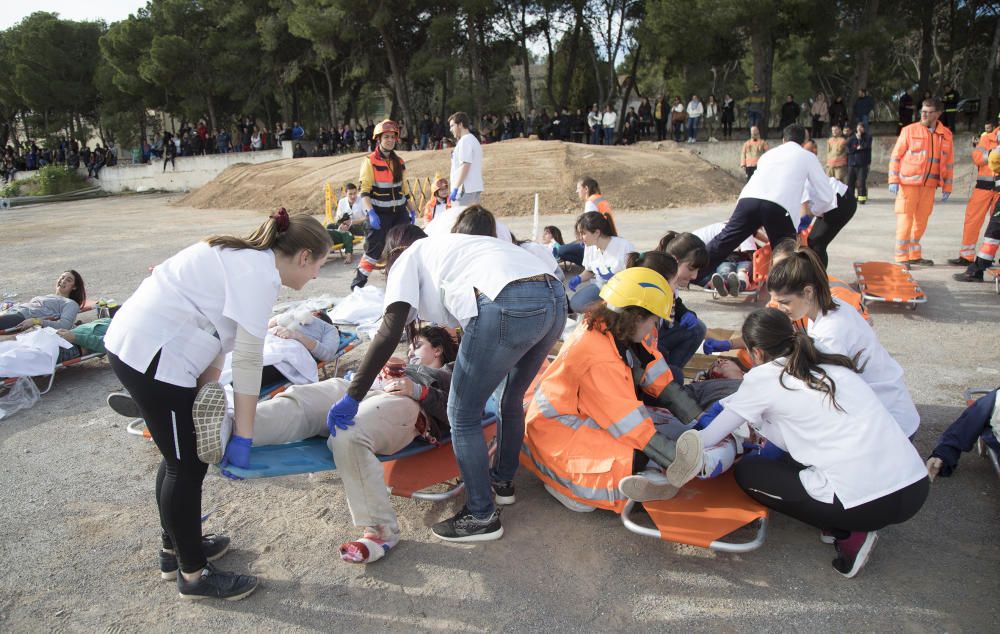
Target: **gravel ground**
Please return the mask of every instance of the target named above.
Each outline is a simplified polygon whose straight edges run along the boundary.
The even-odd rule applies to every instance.
[[[159,580],[156,564],[158,530],[152,491],[158,455],[151,445],[125,433],[124,422],[106,407],[104,397],[120,386],[104,360],[66,371],[35,407],[0,423],[0,631],[166,632],[198,628],[219,631],[580,631],[994,631],[999,620],[1000,556],[996,547],[1000,485],[986,461],[967,454],[955,476],[937,481],[922,512],[910,522],[884,530],[869,565],[857,579],[847,581],[831,570],[832,548],[819,543],[814,529],[775,515],[764,547],[746,555],[720,554],[631,535],[610,512],[574,515],[549,497],[530,473],[522,471],[516,480],[518,503],[504,511],[505,537],[497,542],[472,546],[445,544],[430,537],[429,525],[453,512],[460,503],[434,504],[396,499],[405,541],[386,559],[369,567],[341,564],[336,546],[355,535],[336,473],[236,483],[209,474],[204,487],[204,509],[215,509],[205,528],[232,535],[235,547],[222,562],[225,568],[261,575],[264,584],[251,598],[237,603],[179,601],[172,585]],[[215,232],[247,233],[261,217],[249,211],[191,209],[172,205],[168,196],[133,196],[0,211],[0,290],[18,292],[21,300],[50,289],[62,269],[77,268],[85,277],[90,297],[127,298],[153,265],[202,236]],[[927,455],[941,430],[961,412],[963,388],[1000,383],[996,314],[1000,301],[991,286],[953,283],[954,268],[939,266],[915,272],[931,301],[914,312],[877,306],[871,310],[880,339],[901,363],[924,422],[916,444]],[[894,216],[885,192],[877,192],[832,246],[832,273],[849,280],[851,260],[891,258]],[[666,228],[689,229],[727,218],[731,205],[619,214],[621,231],[641,248],[651,248]],[[939,262],[955,255],[965,199],[939,206],[931,220],[924,252]],[[752,305],[710,300],[708,293],[688,292],[684,299],[712,327],[736,328]],[[302,293],[286,292],[283,299],[346,291],[353,269],[333,260]],[[516,218],[509,223],[518,235],[530,234],[530,219]],[[543,222],[571,229],[572,216],[544,217]]]

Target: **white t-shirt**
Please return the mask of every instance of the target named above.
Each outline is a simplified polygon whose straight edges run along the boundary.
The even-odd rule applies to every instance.
[[[454,205],[450,208],[444,209],[436,213],[433,219],[423,228],[428,237],[450,233],[459,215],[465,210],[466,206]],[[512,235],[508,227],[498,219],[496,219],[496,227],[497,239],[507,242],[512,242]]]
[[[526,241],[519,245],[523,249],[541,260],[549,270],[557,279],[561,279],[562,275],[562,271],[550,248],[536,242],[530,241]]]
[[[700,238],[706,245],[714,238],[721,233],[727,223],[722,222],[718,222],[693,230],[692,233]],[[752,235],[747,238],[737,247],[736,251],[753,252],[757,250],[757,245]]]
[[[351,205],[347,196],[345,196],[339,199],[336,217],[335,220],[337,220],[345,214],[349,214],[351,218],[352,222],[364,221],[367,217],[367,213],[364,207],[360,195],[356,198],[355,203]]]
[[[198,377],[221,352],[231,352],[234,347],[237,324],[253,336],[264,340],[271,311],[280,290],[281,283],[272,250],[224,249],[199,242],[183,250],[157,266],[116,314],[105,336],[105,347],[133,369],[144,372],[158,351],[162,350],[155,379],[183,387],[194,387]]]
[[[833,177],[829,177],[829,182],[836,200],[836,196],[843,196],[847,191],[847,186],[843,183]],[[803,204],[809,204],[811,210],[814,216],[820,217],[824,215],[827,211],[817,212],[812,209],[813,205],[810,199],[810,190],[804,187],[802,201]]]
[[[452,152],[451,158],[450,183],[458,183],[459,170],[463,163],[469,163],[470,167],[461,187],[463,193],[472,193],[484,191],[484,185],[482,172],[483,154],[481,146],[477,138],[472,133],[466,133],[458,141]]]
[[[594,273],[594,282],[598,287],[602,287],[606,281],[605,277],[619,272],[625,268],[627,253],[638,251],[629,241],[614,235],[603,252],[596,245],[585,247],[582,264],[585,269]]]
[[[403,252],[391,268],[387,279],[384,303],[386,307],[401,301],[413,306],[408,319],[419,318],[439,325],[464,327],[471,318],[478,315],[476,289],[493,300],[510,282],[551,272],[540,260],[512,243],[490,237],[446,233],[418,240]]]
[[[756,170],[741,192],[739,199],[752,198],[771,201],[785,209],[789,215],[793,226],[797,226],[800,219],[803,190],[807,192],[806,196],[811,202],[814,215],[820,215],[836,207],[836,200],[826,175],[816,155],[794,142],[785,142],[761,156]]]
[[[799,379],[786,375],[779,380],[784,358],[750,369],[737,392],[721,401],[726,411],[731,411],[746,421],[767,438],[778,437],[793,459],[806,466],[799,478],[810,496],[821,502],[832,503],[835,494],[846,509],[883,497],[918,481],[927,475],[922,459],[875,394],[858,374],[846,368],[828,365],[821,366],[835,383],[837,403],[844,411],[837,411],[823,392],[809,388]]]
[[[896,421],[907,437],[913,435],[919,427],[920,418],[905,383],[901,366],[892,358],[879,341],[875,332],[855,308],[836,298],[832,298],[839,308],[821,315],[807,325],[807,332],[813,339],[817,348],[824,352],[842,354],[852,358],[860,352],[859,363],[865,365],[861,375]]]

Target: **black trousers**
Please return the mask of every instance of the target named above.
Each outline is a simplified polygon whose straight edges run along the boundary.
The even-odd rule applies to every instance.
[[[667,123],[666,119],[655,119],[655,125],[657,133],[657,140],[662,141],[666,139],[667,135]]]
[[[850,189],[842,196],[837,194],[837,207],[829,211],[823,216],[815,219],[808,237],[808,246],[817,253],[825,269],[828,265],[828,258],[827,247],[853,217],[857,209],[857,201]]]
[[[776,245],[783,239],[796,236],[796,228],[793,224],[788,212],[778,204],[767,200],[752,198],[742,198],[738,202],[723,230],[707,244],[709,259],[709,263],[705,268],[700,270],[700,275],[696,283],[702,287],[706,284],[717,267],[723,261],[748,237],[752,235],[760,226],[764,227],[772,245]]]
[[[737,483],[750,497],[767,507],[822,530],[831,532],[835,538],[844,539],[852,532],[859,531],[868,532],[878,530],[890,525],[904,522],[915,516],[924,503],[929,492],[929,481],[927,477],[885,496],[846,510],[836,495],[832,503],[821,502],[811,497],[802,485],[799,475],[804,466],[787,457],[782,459],[772,459],[750,455],[735,464],[734,473]]]
[[[192,411],[197,388],[180,387],[154,379],[159,359],[159,352],[145,372],[140,372],[130,367],[113,354],[108,352],[109,362],[116,376],[132,397],[140,411],[153,440],[163,457],[156,477],[156,497],[162,529],[166,535],[164,547],[174,546],[182,572],[195,573],[207,564],[201,545],[201,507],[202,485],[208,466],[198,458]]]
[[[857,196],[867,198],[867,181],[870,165],[865,165],[861,166],[849,166],[846,185],[851,193]]]
[[[377,211],[380,222],[380,229],[374,229],[367,225],[367,229],[365,245],[365,256],[376,262],[380,260],[384,249],[387,234],[390,229],[397,225],[410,223],[409,213],[404,206],[394,211]]]

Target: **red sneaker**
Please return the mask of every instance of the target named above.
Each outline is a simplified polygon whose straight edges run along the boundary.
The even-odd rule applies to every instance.
[[[845,539],[839,539],[835,541],[835,547],[839,556],[832,562],[833,566],[839,573],[848,578],[853,578],[859,573],[866,563],[877,540],[877,533],[854,531]]]

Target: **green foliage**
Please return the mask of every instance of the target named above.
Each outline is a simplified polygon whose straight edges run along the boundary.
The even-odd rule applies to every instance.
[[[65,167],[56,165],[48,165],[39,169],[36,175],[29,179],[37,182],[37,195],[51,195],[64,193],[81,189],[87,186],[86,180],[75,171]]]

